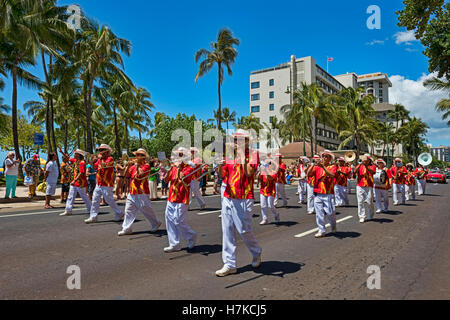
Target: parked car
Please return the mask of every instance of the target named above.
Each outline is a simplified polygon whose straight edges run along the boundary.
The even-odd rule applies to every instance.
[[[429,172],[427,176],[427,182],[442,183],[446,183],[446,176],[442,171],[438,170],[433,170]]]

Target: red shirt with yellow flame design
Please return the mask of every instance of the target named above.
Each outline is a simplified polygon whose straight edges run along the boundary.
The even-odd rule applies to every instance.
[[[373,174],[370,173],[364,165],[360,165],[359,170],[356,172],[357,176],[357,186],[364,187],[372,187],[372,189],[374,185]],[[376,172],[376,166],[372,165],[368,167],[375,172]]]
[[[276,184],[277,174],[273,174],[272,176],[271,174],[272,180],[271,178],[270,180],[268,175],[261,175],[260,178],[261,183],[260,186],[260,194],[267,197],[269,196],[274,197],[276,196]]]
[[[276,183],[283,184],[287,185],[286,176],[286,172],[287,168],[285,163],[281,163],[279,167],[277,179]]]
[[[202,174],[202,170],[198,169],[202,166],[202,160],[200,158],[196,158],[192,161],[195,165],[196,166],[192,169],[195,170],[199,170],[192,175],[192,180],[195,180],[199,178]]]
[[[143,194],[150,194],[148,178],[149,172],[150,174],[150,169],[151,169],[149,164],[143,164],[138,167],[141,169],[142,173],[140,176],[138,173],[138,169],[137,165],[135,165],[130,168],[128,172],[130,176],[131,181],[130,182],[130,194],[134,195]]]
[[[348,179],[350,178],[351,172],[351,168],[350,168],[346,166],[339,166],[337,169],[337,171],[335,181],[336,184],[341,186],[346,187],[348,186]]]
[[[316,166],[314,166],[312,170],[314,179],[314,191],[315,193],[324,194],[334,194],[334,181],[335,179],[330,177],[326,175],[325,171],[320,167]],[[325,167],[330,173],[336,174],[337,169],[337,165],[329,165]]]
[[[224,193],[225,197],[233,199],[254,199],[254,175],[250,177],[246,177],[244,170],[244,164],[239,164],[239,161],[228,160],[223,167],[224,176],[226,177],[227,186]],[[246,159],[248,162],[256,171],[258,166],[259,160],[259,154],[255,151],[250,158],[249,153],[246,154]]]
[[[73,180],[77,177],[79,173],[81,173],[80,178],[73,182],[75,187],[83,188],[87,188],[86,164],[85,160],[77,161],[76,159],[72,158],[71,157],[70,162],[75,163],[74,167],[73,176]]]
[[[409,186],[415,186],[416,184],[415,177],[415,173],[411,171],[410,170],[407,174],[405,181],[405,184]]]
[[[188,177],[184,180],[185,186],[182,181],[182,180],[178,178],[178,171],[181,170],[182,175],[186,176],[193,172],[193,168],[183,163],[178,169],[175,165],[172,167],[168,174],[168,180],[170,184],[168,201],[174,203],[182,203],[188,205],[189,203],[190,189],[189,185],[192,179],[192,175]]]
[[[407,171],[406,167],[402,166],[401,168],[398,168],[394,166],[390,169],[393,179],[393,183],[398,184],[404,184],[406,183],[406,179]],[[399,176],[397,179],[397,172],[399,172]]]
[[[97,172],[97,185],[107,187],[114,187],[114,161],[113,157],[108,157],[106,160],[100,159],[94,164],[94,167]]]

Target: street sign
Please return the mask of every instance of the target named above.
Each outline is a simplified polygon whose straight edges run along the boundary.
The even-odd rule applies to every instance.
[[[166,156],[165,152],[157,152],[158,158],[161,162],[162,160],[166,159]]]
[[[34,144],[37,145],[42,146],[44,143],[44,134],[42,133],[34,133]]]
[[[128,150],[126,149],[122,149],[122,155],[127,154],[128,154]]]

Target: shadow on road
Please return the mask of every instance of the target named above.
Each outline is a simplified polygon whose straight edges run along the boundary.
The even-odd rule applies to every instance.
[[[369,221],[370,222],[375,222],[383,224],[384,223],[390,223],[395,222],[391,219],[381,218],[375,218]]]
[[[275,222],[270,224],[273,224],[277,226],[283,226],[290,227],[294,225],[296,225],[299,223],[292,221],[282,221],[277,223]]]
[[[263,261],[260,267],[256,269],[252,268],[250,264],[244,267],[238,268],[238,275],[247,272],[252,272],[258,274],[257,276],[229,285],[225,287],[226,289],[234,287],[265,276],[275,276],[283,278],[285,274],[289,274],[294,273],[300,271],[305,264],[303,263],[298,263],[283,261]]]
[[[361,236],[361,233],[355,232],[351,232],[337,231],[339,232],[331,233],[328,234],[324,237],[334,237],[338,239],[352,238],[356,238]]]
[[[404,213],[400,211],[388,211],[380,214],[387,215],[399,215]]]
[[[167,235],[167,230],[163,229],[160,229],[155,232],[152,232],[148,230],[146,231],[133,232],[132,236],[133,235],[146,235],[144,236],[143,236],[131,238],[129,239],[132,240],[139,239],[151,236],[158,237],[168,236]]]
[[[186,249],[189,253],[196,254],[200,254],[206,256],[210,255],[208,254],[213,254],[218,253],[222,251],[222,246],[217,244],[213,245],[209,245],[205,244],[207,245],[199,245],[190,250],[186,248]]]
[[[439,197],[442,195],[430,194],[425,194],[421,196],[432,197]]]

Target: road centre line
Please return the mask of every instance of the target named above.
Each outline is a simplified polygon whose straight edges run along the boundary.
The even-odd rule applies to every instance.
[[[311,234],[319,231],[318,227],[300,234],[295,235],[296,238],[300,238]],[[352,216],[348,216],[344,218],[336,221],[336,223],[339,223],[350,219],[354,217]],[[332,225],[328,224],[327,223],[326,227],[330,227]]]

